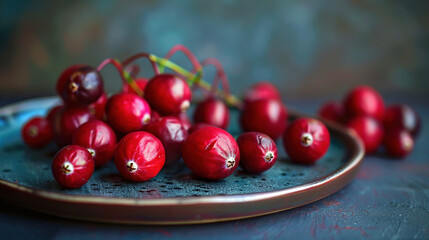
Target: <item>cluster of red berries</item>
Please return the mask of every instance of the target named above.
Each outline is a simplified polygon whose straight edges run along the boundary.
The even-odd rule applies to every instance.
[[[385,109],[384,101],[380,94],[372,88],[367,86],[358,86],[347,93],[342,103],[332,101],[324,104],[319,110],[319,115],[324,118],[344,125],[354,130],[361,139],[364,145],[367,154],[374,153],[382,145],[384,145],[385,151],[389,156],[400,158],[407,156],[413,150],[415,138],[419,132],[420,126],[420,118],[416,112],[410,106],[403,104],[389,106]]]
[[[61,73],[55,89],[62,100],[62,104],[51,109],[46,118],[36,117],[27,122],[22,129],[23,140],[30,146],[38,148],[47,145],[52,139],[61,148],[55,156],[52,163],[53,177],[62,185],[69,188],[79,188],[88,181],[96,168],[104,165],[113,158],[118,172],[129,181],[145,181],[156,176],[164,165],[174,164],[182,157],[186,165],[194,174],[202,178],[213,180],[227,178],[239,165],[248,173],[261,173],[272,167],[277,159],[277,148],[275,141],[283,134],[284,147],[293,161],[300,163],[313,163],[325,154],[330,144],[329,132],[319,120],[306,118],[298,119],[286,129],[287,119],[287,109],[281,101],[280,94],[272,84],[265,82],[256,84],[246,91],[242,101],[230,94],[228,81],[221,65],[215,58],[207,59],[200,64],[189,50],[179,44],[171,49],[164,59],[145,53],[138,54],[121,63],[113,59],[104,60],[97,69],[84,65],[71,66]],[[124,83],[121,92],[108,96],[104,91],[101,69],[108,63],[115,65]],[[226,103],[242,110],[240,120],[244,133],[235,140],[227,131],[230,119],[230,111]],[[139,57],[146,57],[151,61],[155,74],[151,79],[135,77],[140,69],[131,63]],[[202,90],[207,97],[197,105],[193,116],[194,126],[185,114],[191,103],[193,85]],[[168,60],[176,51],[181,51],[188,56],[194,67],[193,73],[179,67]],[[217,69],[217,74],[211,87],[201,79],[201,67],[213,64]],[[162,73],[164,66],[171,69],[176,73]],[[220,80],[223,91],[216,88]]]

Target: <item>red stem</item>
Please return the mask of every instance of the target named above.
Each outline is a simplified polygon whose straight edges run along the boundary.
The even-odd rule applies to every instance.
[[[135,64],[131,65],[130,65],[125,68],[125,71],[129,73],[129,74],[132,78],[136,78],[138,75],[140,71],[140,70],[139,66]]]
[[[139,53],[134,55],[122,62],[122,65],[125,67],[136,60],[140,58],[145,58],[149,60],[150,61],[153,68],[155,74],[157,75],[159,74],[159,70],[158,65],[154,62],[150,60],[150,54],[146,53],[142,52],[144,53]]]
[[[222,86],[227,95],[230,95],[231,93],[228,79],[226,75],[223,67],[221,63],[215,58],[208,58],[204,60],[201,62],[202,66],[213,65],[216,69],[217,73],[212,85],[211,92],[211,94],[214,94],[218,87],[219,81],[220,80],[222,84]]]
[[[119,73],[123,82],[123,84],[128,84],[127,80],[125,79],[124,72],[122,65],[116,60],[111,58],[107,58],[109,59],[105,59],[97,68],[97,71],[100,72],[107,64],[111,64],[115,66],[115,67]]]
[[[202,66],[201,65],[193,53],[187,48],[183,45],[179,44],[174,46],[169,50],[169,51],[164,58],[166,59],[170,59],[175,53],[179,51],[183,52],[190,61],[193,66],[194,70],[195,68],[197,72]]]

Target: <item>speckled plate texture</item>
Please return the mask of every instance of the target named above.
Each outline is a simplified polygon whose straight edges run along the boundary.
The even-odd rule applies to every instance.
[[[196,178],[186,167],[182,161],[164,169],[153,179],[141,183],[129,182],[120,176],[112,162],[101,169],[97,169],[88,183],[79,189],[64,189],[53,180],[50,167],[52,158],[56,151],[54,143],[42,150],[28,149],[21,140],[20,127],[30,118],[37,115],[45,115],[48,109],[59,102],[57,98],[45,98],[32,100],[0,108],[0,198],[26,208],[68,218],[92,221],[139,224],[182,224],[224,221],[263,215],[298,207],[331,195],[345,186],[354,178],[364,154],[362,145],[350,132],[330,122],[325,122],[331,134],[331,144],[327,154],[314,165],[308,166],[294,164],[289,161],[280,141],[278,141],[279,159],[273,168],[262,174],[256,175],[244,173],[239,167],[229,178],[218,181],[208,181]],[[233,111],[230,132],[234,137],[239,135],[238,111]],[[291,112],[291,119],[302,116],[302,114]]]

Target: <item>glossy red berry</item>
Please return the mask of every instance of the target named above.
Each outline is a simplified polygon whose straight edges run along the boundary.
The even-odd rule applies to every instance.
[[[107,103],[108,98],[106,93],[103,93],[98,99],[96,102],[90,104],[88,107],[89,112],[96,118],[94,119],[102,120],[104,119],[105,111],[105,107]]]
[[[182,156],[187,167],[196,175],[202,178],[213,180],[216,180],[225,178],[232,174],[239,164],[240,160],[240,154],[238,146],[234,138],[229,133],[222,129],[210,126],[198,130],[189,135],[182,148]]]
[[[144,92],[148,81],[146,78],[136,78],[134,80],[136,84],[139,88],[140,89]],[[138,94],[129,84],[125,84],[123,88],[123,92],[126,93],[132,93],[137,95]]]
[[[243,99],[246,105],[247,104],[254,101],[264,99],[272,99],[276,100],[281,101],[281,96],[279,92],[275,86],[272,83],[263,81],[255,84],[250,87],[245,93]]]
[[[87,149],[92,156],[96,167],[100,167],[106,164],[113,156],[115,149],[117,141],[116,135],[110,127],[105,123],[101,121],[97,120],[92,120],[82,125],[75,131],[73,135],[72,144],[81,146]]]
[[[361,116],[355,118],[348,122],[347,126],[355,131],[361,139],[363,141],[366,153],[369,154],[375,152],[382,142],[384,133],[383,129],[381,125],[378,121],[371,117],[367,116]]]
[[[149,123],[151,118],[151,110],[148,104],[145,100],[138,96],[134,94],[128,93],[121,93],[110,97],[107,103],[106,108],[106,114],[107,120],[111,127],[116,131],[120,133],[125,134],[135,131],[141,130],[145,124]]]
[[[191,91],[189,85],[183,79],[178,76],[171,74],[160,74],[152,78],[146,86],[144,97],[148,102],[152,108],[164,116],[171,115],[175,115],[181,112],[185,112],[190,106],[191,96]]]
[[[152,134],[160,140],[164,148],[165,152],[165,165],[169,165],[177,161],[181,158],[181,154],[182,146],[184,142],[187,138],[188,134],[187,130],[183,128],[182,122],[178,118],[171,116],[163,117],[154,121],[150,123],[145,127],[145,131],[146,131]]]
[[[78,188],[86,184],[91,177],[94,171],[94,161],[90,153],[84,148],[80,146],[74,145],[70,145],[61,149],[54,157],[52,164],[52,173],[56,181],[61,185],[67,188]]]
[[[325,125],[321,122],[315,119],[309,118],[299,118],[289,125],[283,135],[283,143],[284,147],[290,158],[293,162],[304,164],[312,164],[314,163],[325,155],[330,145],[330,135],[328,130]]]
[[[343,123],[345,119],[343,106],[342,103],[340,103],[333,101],[329,101],[322,105],[317,114],[325,119],[333,121],[337,123]]]
[[[54,124],[54,132],[55,140],[58,146],[64,146],[70,144],[72,139],[73,134],[78,127],[94,118],[89,112],[86,107],[80,107],[76,108],[64,108],[60,114],[56,117]]]
[[[258,174],[268,170],[274,165],[277,159],[277,147],[274,141],[267,135],[262,133],[254,132],[248,132],[242,134],[238,137],[237,142],[240,152],[240,165],[246,172]]]
[[[52,128],[51,127],[50,123],[47,119],[39,117],[35,117],[31,119],[22,127],[21,133],[23,141],[29,146],[33,148],[41,148],[47,145],[52,140],[53,136]]]
[[[127,135],[120,140],[116,148],[114,155],[114,161],[117,169],[122,176],[129,180],[136,181],[146,181],[156,176],[164,165],[165,161],[165,152],[163,147],[161,141],[148,132],[138,131],[137,132],[133,132]]]
[[[285,106],[279,101],[270,99],[264,99],[260,100],[254,101],[249,104],[246,104],[240,118],[241,125],[243,130],[248,131],[261,132],[266,134],[275,140],[283,133],[286,127],[287,119],[287,110]]]
[[[195,123],[206,123],[223,129],[227,129],[230,119],[230,113],[228,108],[224,102],[218,99],[212,98],[207,98],[207,99],[198,104],[195,110],[193,117]]]
[[[197,130],[198,130],[205,127],[212,126],[212,125],[205,123],[198,123],[194,124],[190,129],[189,127],[188,133],[190,134],[196,131]]]
[[[344,107],[346,114],[347,118],[350,119],[359,116],[369,116],[374,118],[379,121],[383,120],[385,107],[384,106],[384,102],[381,96],[377,91],[372,88],[368,86],[358,86],[349,92],[345,98],[344,103]]]
[[[384,137],[384,144],[386,152],[389,156],[396,158],[402,158],[406,157],[409,153],[411,153],[414,147],[414,140],[412,136],[408,131],[401,129],[397,129],[386,133]]]
[[[96,101],[104,92],[103,80],[99,72],[95,69],[89,66],[83,65],[76,65],[68,68],[61,74],[57,82],[56,88],[57,92],[61,97],[66,104],[74,106],[77,105],[86,105]]]
[[[407,131],[411,133],[413,137],[417,136],[420,129],[420,123],[421,123],[419,115],[409,106],[404,104],[399,104],[401,105],[396,105],[388,107],[385,114],[383,121],[383,126],[387,132],[396,130],[397,129],[402,129]]]

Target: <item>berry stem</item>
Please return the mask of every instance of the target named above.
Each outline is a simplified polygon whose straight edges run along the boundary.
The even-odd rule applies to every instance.
[[[214,94],[218,88],[219,80],[221,81],[223,89],[224,89],[227,95],[231,95],[231,93],[228,78],[227,78],[223,67],[221,63],[215,58],[208,58],[202,61],[202,66],[213,65],[216,69],[217,73],[212,85],[211,93]]]
[[[174,63],[167,59],[161,58],[151,54],[149,57],[152,61],[169,68],[174,71],[182,75],[186,78],[189,85],[191,86],[194,84],[198,85],[202,89],[209,91],[211,90],[211,85],[201,79],[202,73],[202,68],[197,70],[196,74],[190,72],[186,70]],[[240,99],[231,94],[229,94],[223,90],[216,89],[215,94],[225,100],[228,105],[241,109],[243,105]]]
[[[143,52],[134,55],[122,62],[122,65],[125,67],[129,65],[131,63],[140,58],[145,58],[149,60],[150,61],[153,68],[155,74],[157,75],[161,72],[160,71],[157,64],[152,60],[150,58],[151,54],[150,54]]]
[[[129,73],[129,74],[132,78],[136,78],[138,75],[140,71],[140,70],[139,66],[134,64],[135,65],[130,65],[126,67],[125,66],[125,71]]]
[[[193,68],[198,70],[199,69],[203,67],[201,65],[193,53],[187,48],[183,45],[179,44],[174,46],[169,50],[169,51],[164,58],[165,59],[170,59],[176,52],[180,51],[186,55],[186,56],[190,61],[193,66]],[[164,65],[159,66],[160,72],[163,72],[164,70]]]
[[[133,79],[129,74],[128,72],[124,71],[122,66],[120,62],[116,59],[108,58],[109,59],[105,59],[97,68],[97,71],[100,72],[106,65],[110,64],[114,65],[117,70],[122,78],[123,84],[129,84],[138,95],[141,96],[143,95],[143,91],[141,90]]]

